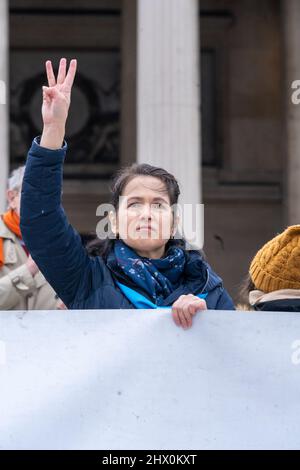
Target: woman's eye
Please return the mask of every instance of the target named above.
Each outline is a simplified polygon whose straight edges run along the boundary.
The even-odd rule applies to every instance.
[[[164,204],[162,203],[153,203],[152,205],[151,203],[151,208],[157,209],[161,209],[164,208]],[[135,203],[131,203],[128,205],[128,209],[130,207],[140,207],[142,204],[139,202],[133,202]]]
[[[167,210],[169,206],[167,205],[169,204],[163,203],[156,203],[152,206],[154,206],[154,208],[165,210]]]

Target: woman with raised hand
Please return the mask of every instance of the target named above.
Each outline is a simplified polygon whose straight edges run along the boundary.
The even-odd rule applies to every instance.
[[[22,190],[21,217],[21,229],[23,237],[33,259],[50,284],[69,309],[97,309],[170,308],[176,325],[186,328],[192,326],[192,319],[197,311],[207,309],[234,310],[233,302],[224,288],[221,279],[213,272],[200,251],[186,249],[185,239],[174,239],[178,220],[173,208],[177,203],[180,191],[177,180],[164,169],[145,164],[134,164],[119,171],[114,179],[112,189],[112,202],[114,210],[110,211],[109,216],[112,232],[116,235],[99,241],[95,256],[91,256],[83,246],[79,234],[68,222],[61,203],[63,164],[68,144],[64,141],[65,129],[71,97],[71,91],[76,72],[77,61],[72,59],[67,73],[66,59],[61,58],[56,80],[50,60],[45,63],[49,87],[43,87],[42,117],[44,126],[42,136],[34,139],[28,154]]]

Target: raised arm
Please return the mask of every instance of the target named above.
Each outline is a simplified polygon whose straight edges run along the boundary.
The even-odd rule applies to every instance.
[[[66,75],[66,59],[61,59],[57,79],[54,75],[51,62],[46,61],[46,69],[49,87],[43,87],[43,97],[42,114],[44,127],[41,138],[36,136],[28,153],[22,189],[21,204],[21,218],[20,225],[23,238],[34,260],[45,277],[69,309],[80,291],[82,296],[87,296],[90,283],[88,278],[91,276],[92,262],[82,245],[80,236],[74,228],[69,224],[61,204],[63,169],[63,164],[67,148],[66,142],[64,142],[65,126],[70,105],[72,85],[75,77],[77,62],[73,59]]]

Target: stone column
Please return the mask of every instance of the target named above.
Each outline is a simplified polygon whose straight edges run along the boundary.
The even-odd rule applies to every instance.
[[[0,212],[3,212],[6,208],[6,200],[5,196],[7,176],[9,163],[8,144],[8,102],[7,98],[8,80],[8,59],[7,61],[8,53],[8,4],[7,0],[2,0],[0,3],[0,157],[1,161],[0,168]]]
[[[137,0],[122,0],[122,26],[121,41],[122,63],[122,71],[121,84],[122,82],[121,93],[121,166],[133,164],[136,160],[136,93],[137,72],[136,68],[137,40]]]
[[[137,161],[149,163],[153,165],[162,167],[174,174],[179,181],[181,189],[181,204],[196,204],[201,202],[201,180],[200,129],[200,59],[199,36],[199,0],[138,0],[137,25]]]
[[[283,163],[285,174],[285,225],[300,224],[300,104],[296,104],[292,102],[292,95],[296,90],[292,90],[292,85],[296,80],[300,80],[300,52],[299,48],[300,42],[300,5],[299,0],[282,0],[282,14],[284,37],[284,49],[283,53],[285,74],[285,88],[286,92],[285,97],[286,112],[285,116],[286,120],[285,141],[283,159]],[[299,99],[300,93],[297,94]]]

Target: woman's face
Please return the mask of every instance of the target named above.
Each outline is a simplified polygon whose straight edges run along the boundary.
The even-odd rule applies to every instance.
[[[119,204],[119,209],[116,215],[116,220],[112,213],[110,218],[113,230],[125,243],[136,251],[141,256],[152,258],[159,258],[164,255],[165,245],[174,233],[175,227],[173,229],[173,216],[168,193],[165,184],[158,178],[150,176],[135,176],[124,188]]]

